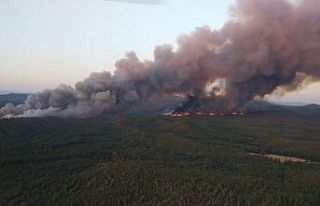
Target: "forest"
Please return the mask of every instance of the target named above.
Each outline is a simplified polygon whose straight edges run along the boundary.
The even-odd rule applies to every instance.
[[[179,118],[157,115],[135,115],[125,114],[111,115],[105,114],[97,117],[69,118],[33,118],[0,120],[0,205],[317,205],[320,201],[320,124],[319,116],[307,116],[296,114],[259,113],[242,116],[206,117],[195,116]],[[305,162],[283,161],[266,157],[265,154],[281,155],[305,159]]]

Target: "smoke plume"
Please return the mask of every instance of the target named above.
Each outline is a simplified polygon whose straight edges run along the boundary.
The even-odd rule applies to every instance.
[[[134,52],[128,53],[124,58],[117,61],[115,65],[116,69],[114,73],[105,72],[92,74],[86,79],[78,83],[73,87],[62,85],[55,89],[47,90],[28,97],[24,104],[15,107],[11,104],[7,104],[0,111],[0,117],[46,116],[50,115],[63,116],[76,116],[86,114],[97,114],[105,111],[109,111],[133,99],[138,99],[145,101],[151,98],[159,98],[169,95],[183,95],[196,100],[199,108],[210,111],[231,112],[248,101],[258,97],[262,98],[276,91],[283,93],[298,89],[320,79],[320,0],[302,0],[298,1],[286,0],[238,0],[230,9],[231,16],[227,23],[219,30],[213,30],[206,26],[197,29],[188,35],[180,36],[177,41],[179,46],[175,49],[170,45],[157,46],[154,51],[154,61],[141,61]]]

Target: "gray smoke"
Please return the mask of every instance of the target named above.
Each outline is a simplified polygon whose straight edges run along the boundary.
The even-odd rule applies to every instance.
[[[139,99],[146,102],[149,98],[159,98],[169,95],[186,95],[197,96],[201,110],[231,112],[248,101],[258,97],[262,98],[267,95],[275,92],[282,93],[299,89],[312,82],[318,81],[320,77],[320,4],[319,0],[302,0],[298,1],[280,0],[237,0],[236,4],[230,8],[231,17],[221,30],[213,30],[208,27],[198,28],[189,35],[183,35],[178,38],[178,46],[175,50],[171,45],[157,46],[154,51],[154,61],[141,61],[134,52],[130,52],[124,58],[117,61],[115,65],[116,69],[114,73],[105,72],[92,74],[85,80],[76,84],[74,88],[64,85],[52,90],[47,90],[31,96],[27,99],[24,105],[15,106],[8,104],[0,110],[0,117],[45,116],[49,115],[64,116],[76,116],[86,114],[97,114],[115,108],[131,99]]]

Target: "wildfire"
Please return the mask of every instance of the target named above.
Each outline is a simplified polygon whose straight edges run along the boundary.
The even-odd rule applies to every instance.
[[[192,115],[188,112],[174,112],[170,115],[173,117],[186,117]]]
[[[242,111],[240,112],[233,112],[232,115],[237,116],[244,116],[245,114],[246,113]]]
[[[231,116],[229,115],[236,116],[243,116],[247,113],[244,111],[237,111],[230,113],[228,113],[208,112],[199,111],[195,113],[185,112],[173,112],[169,115],[172,117],[188,117],[193,115],[198,116],[205,116],[214,117]]]
[[[81,119],[92,119],[96,117],[93,115],[82,115],[78,117]]]
[[[219,115],[223,116],[225,115],[221,113],[209,112],[197,112],[196,115],[201,116],[221,116]]]

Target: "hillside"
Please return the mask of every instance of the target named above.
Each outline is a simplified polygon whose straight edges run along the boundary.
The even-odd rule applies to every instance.
[[[251,114],[258,114],[262,113],[265,114],[296,115],[316,116],[320,115],[320,105],[314,104],[299,106],[282,105],[274,103],[263,101],[250,101],[242,107],[246,108],[247,112]],[[184,99],[180,97],[172,97],[167,99],[157,100],[157,99],[141,102],[134,102],[124,106],[119,110],[115,111],[114,114],[148,115],[158,115],[167,112],[172,111],[176,108],[182,105]]]
[[[184,98],[180,97],[169,97],[171,98],[159,99],[152,99],[147,101],[143,101],[131,102],[128,104],[121,107],[121,109],[114,111],[114,114],[146,115],[157,115],[161,114],[165,112],[172,111],[176,108],[182,105]],[[255,113],[276,114],[285,115],[290,114],[294,115],[296,114],[310,116],[316,116],[320,115],[320,105],[314,104],[298,106],[286,105],[282,105],[265,101],[257,101],[253,100],[255,101],[250,101],[243,106],[246,109],[248,113],[255,114]]]
[[[295,106],[283,105],[262,101],[251,101],[247,103],[245,107],[247,108],[249,112],[254,113],[262,113],[260,112],[269,113],[292,114],[308,115],[309,116],[316,115],[314,116],[320,115],[320,105],[314,104],[305,105],[301,106]]]
[[[235,117],[229,116],[216,118],[204,117],[193,117],[177,119],[155,115],[107,115],[86,119],[60,119],[56,118],[0,120],[0,205],[156,205],[317,205],[320,201],[320,177],[319,173],[320,149],[320,118],[295,114],[289,116],[277,114],[250,114],[243,117]],[[268,156],[282,155],[298,159],[306,159],[311,163],[297,162],[282,162],[268,158]]]
[[[4,106],[7,103],[13,103],[15,105],[21,104],[24,103],[24,102],[27,98],[29,94],[23,94],[9,93],[11,94],[6,94],[0,95],[0,107]]]
[[[180,97],[173,97],[175,96],[161,99],[151,99],[147,101],[128,102],[117,108],[109,112],[117,115],[121,114],[132,115],[157,115],[174,110],[176,108],[182,105],[184,98]],[[320,105],[314,104],[299,106],[288,105],[284,105],[263,101],[250,101],[243,106],[248,110],[249,113],[267,113],[296,114],[312,116],[315,115],[315,116],[320,115]],[[30,94],[18,94],[12,93],[10,94],[0,95],[0,108],[7,103],[12,103],[15,105],[22,104],[27,98]]]

